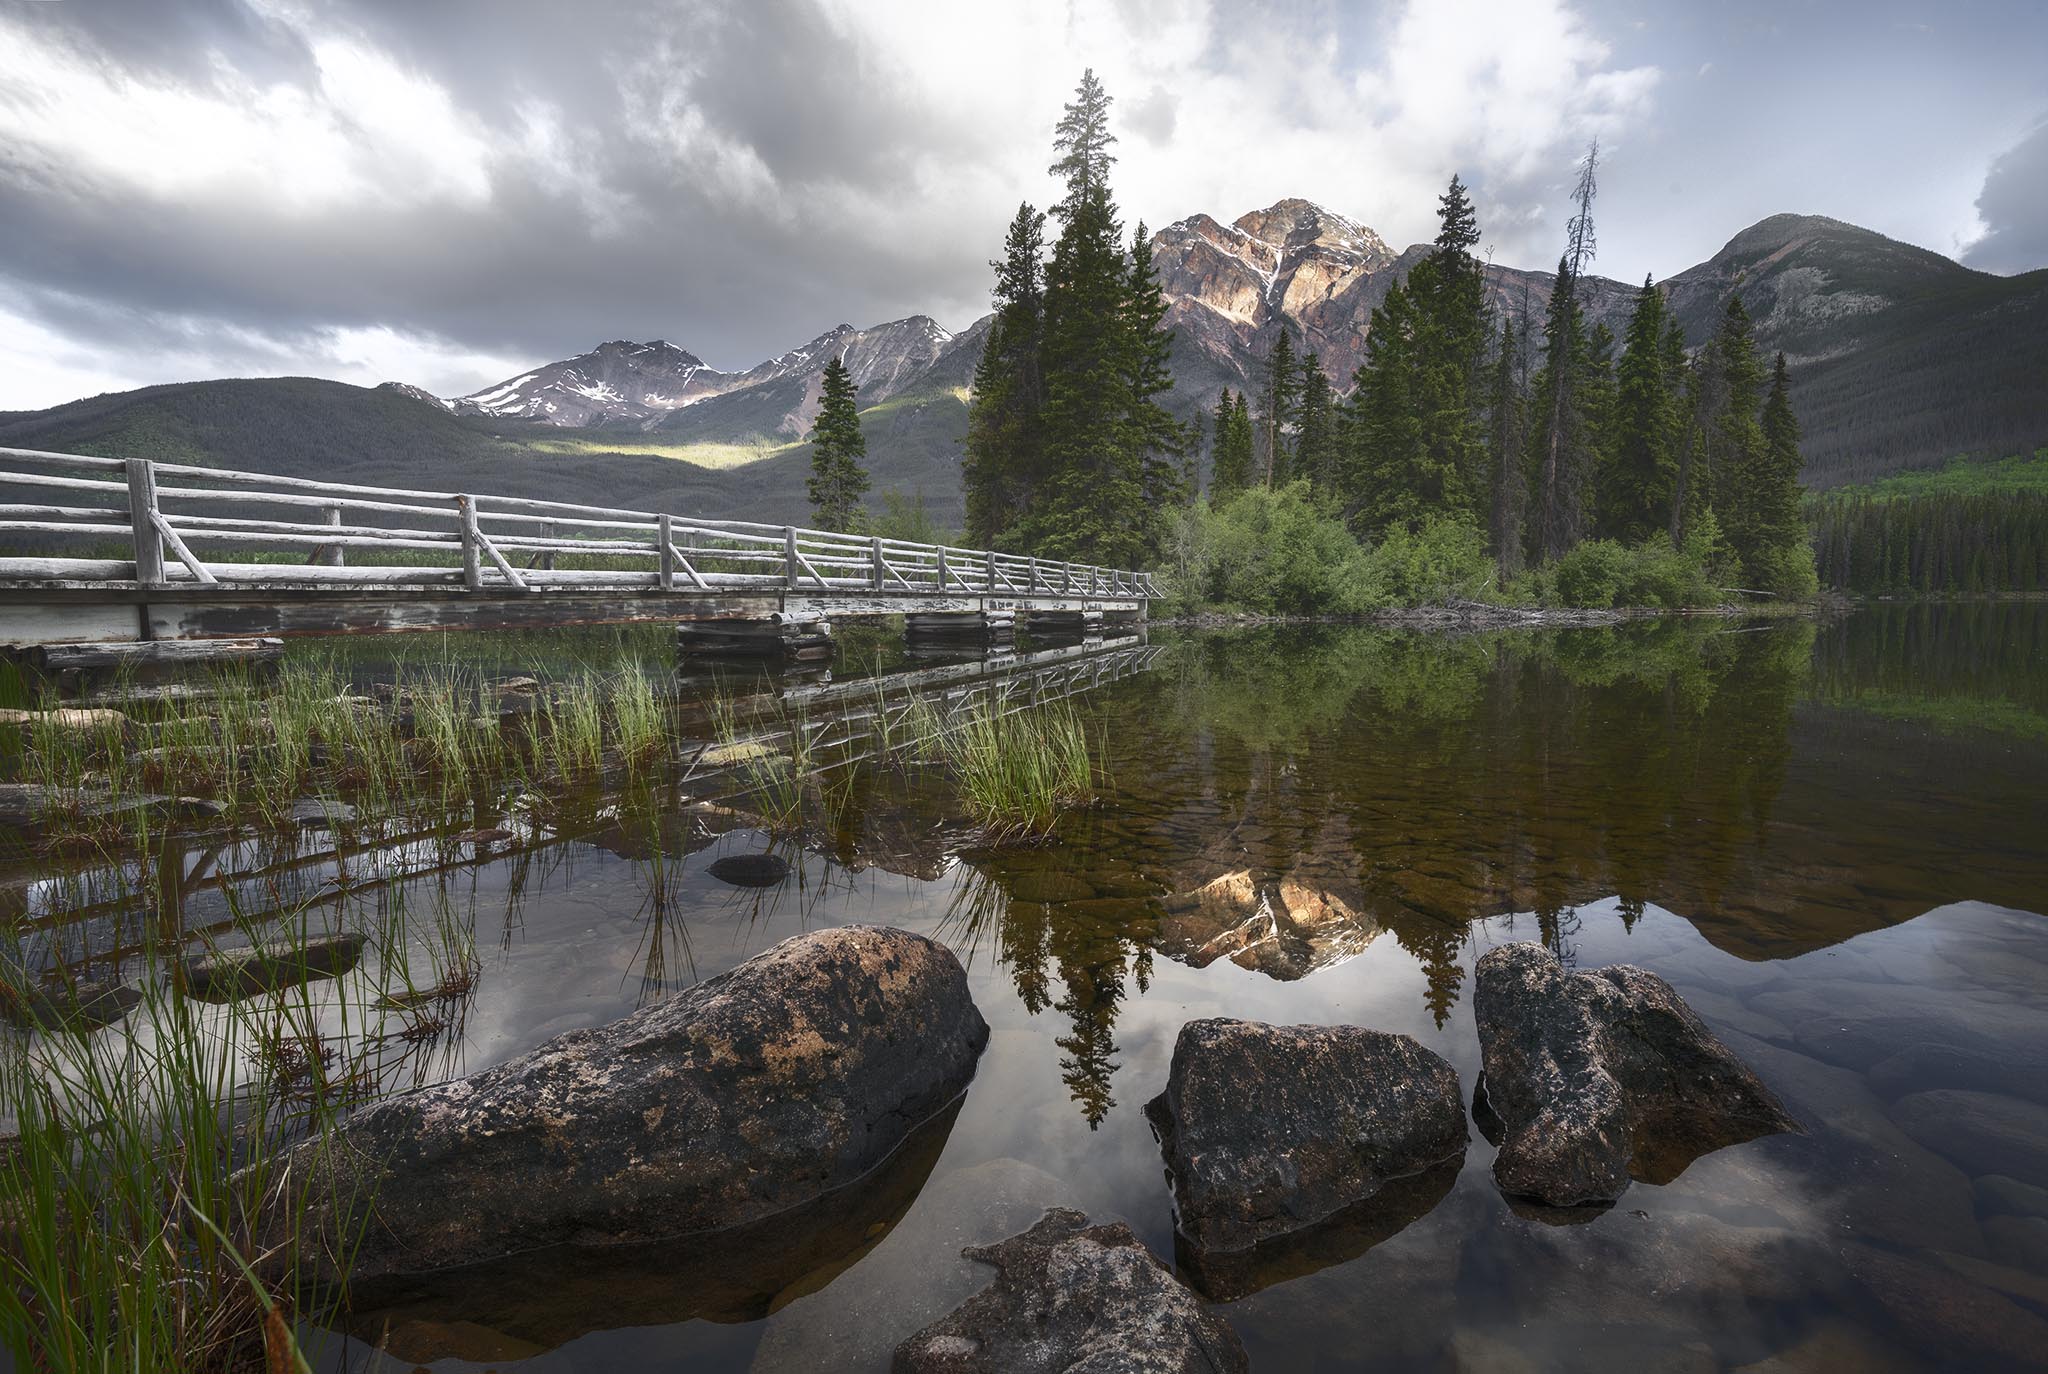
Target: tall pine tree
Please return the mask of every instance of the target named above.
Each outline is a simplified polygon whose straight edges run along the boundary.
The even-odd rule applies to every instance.
[[[822,381],[822,406],[810,436],[812,447],[812,474],[806,485],[819,527],[832,531],[855,530],[871,480],[865,467],[866,447],[856,404],[856,386],[841,357],[835,356],[825,369]]]
[[[1586,363],[1586,338],[1577,293],[1579,279],[1597,246],[1590,206],[1597,192],[1596,173],[1598,153],[1597,140],[1582,160],[1574,193],[1576,212],[1569,223],[1567,248],[1561,259],[1545,322],[1544,363],[1536,385],[1538,421],[1533,454],[1537,507],[1533,543],[1538,562],[1553,562],[1585,537],[1589,489],[1593,473],[1596,437],[1580,392]]]
[[[1346,409],[1351,454],[1341,509],[1367,535],[1375,538],[1394,526],[1413,524],[1426,514],[1417,475],[1420,466],[1422,425],[1415,393],[1417,375],[1414,300],[1404,285],[1396,283],[1370,317],[1364,355],[1354,375],[1354,388]]]
[[[1262,481],[1268,488],[1283,485],[1289,480],[1292,455],[1288,431],[1294,421],[1300,385],[1293,348],[1284,319],[1280,331],[1267,356],[1260,396],[1261,405],[1259,441],[1263,466]]]
[[[1489,533],[1498,573],[1503,582],[1521,571],[1523,555],[1523,528],[1528,488],[1523,463],[1527,448],[1525,384],[1522,341],[1513,320],[1503,317],[1488,389]]]
[[[1802,569],[1811,566],[1806,527],[1801,511],[1799,427],[1789,399],[1789,382],[1785,355],[1780,351],[1775,357],[1771,385],[1762,410],[1760,426],[1762,447],[1748,481],[1749,553],[1745,560],[1744,576],[1769,591],[1799,595],[1811,592]]]
[[[1167,310],[1144,223],[1138,223],[1133,235],[1125,298],[1124,338],[1126,349],[1124,384],[1128,407],[1125,417],[1123,443],[1137,453],[1143,497],[1136,513],[1147,523],[1147,553],[1156,547],[1165,512],[1186,500],[1189,488],[1181,462],[1191,448],[1191,434],[1161,404],[1172,388],[1171,362],[1172,332],[1163,326]]]
[[[1473,206],[1459,178],[1455,174],[1439,201],[1440,230],[1431,253],[1413,270],[1406,285],[1415,305],[1412,394],[1418,413],[1418,446],[1406,479],[1414,488],[1414,504],[1424,512],[1462,518],[1475,518],[1482,504],[1486,469],[1486,448],[1481,395],[1488,332],[1481,267],[1470,251],[1479,238]]]
[[[1624,336],[1624,351],[1617,367],[1617,391],[1612,440],[1599,480],[1597,527],[1602,534],[1631,543],[1670,528],[1677,469],[1678,409],[1668,347],[1669,317],[1662,294],[1647,276],[1637,297]]]
[[[1028,204],[1020,205],[1007,234],[1003,259],[990,264],[996,269],[995,312],[972,383],[963,473],[968,542],[983,547],[1005,546],[1044,478],[1041,414],[1044,399],[1039,359],[1044,315],[1042,244],[1044,215]]]
[[[1755,476],[1761,466],[1765,444],[1759,416],[1763,395],[1763,366],[1756,352],[1751,322],[1738,294],[1730,298],[1705,363],[1711,370],[1702,397],[1712,396],[1712,405],[1701,419],[1711,503],[1731,548],[1746,570],[1758,548]]]
[[[1250,484],[1253,459],[1245,401],[1225,389],[1216,408],[1214,419],[1212,461],[1209,491],[1211,503],[1219,506],[1232,496],[1246,489]]]
[[[1308,480],[1319,493],[1332,493],[1336,488],[1340,458],[1335,394],[1316,352],[1310,351],[1301,360],[1296,439],[1293,466],[1294,475]]]

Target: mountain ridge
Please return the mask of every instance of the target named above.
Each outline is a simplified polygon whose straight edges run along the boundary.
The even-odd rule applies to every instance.
[[[461,469],[514,457],[507,474],[524,483],[534,462],[582,472],[585,462],[669,461],[702,448],[760,456],[713,473],[700,467],[665,484],[651,468],[634,485],[691,494],[697,514],[731,513],[744,500],[764,519],[802,518],[804,449],[825,362],[842,355],[858,384],[877,488],[922,489],[938,519],[958,521],[966,393],[990,317],[954,333],[922,314],[859,329],[844,323],[741,372],[720,372],[674,342],[616,340],[459,397],[441,398],[403,382],[320,393],[323,421],[353,435],[391,424],[397,447],[430,462],[437,443]],[[1786,351],[1806,441],[1806,480],[1817,487],[1945,461],[1956,454],[2030,451],[2048,439],[2048,270],[2000,278],[1837,219],[1783,213],[1738,230],[1717,253],[1659,283],[1694,346],[1708,338],[1732,291],[1742,291],[1761,347]],[[1220,390],[1248,388],[1282,327],[1345,390],[1363,352],[1371,311],[1431,248],[1422,243],[1397,251],[1366,224],[1293,196],[1223,222],[1204,212],[1186,216],[1151,236],[1175,341],[1173,410],[1186,419],[1209,410]],[[255,466],[319,461],[323,472],[353,461],[332,443],[251,444],[245,433],[279,434],[308,403],[303,381],[262,400],[268,380],[167,384],[203,390],[172,406],[163,386],[0,417],[0,442]],[[1488,303],[1537,331],[1555,283],[1554,273],[1486,264]],[[1590,274],[1579,283],[1588,318],[1619,335],[1640,286]],[[345,425],[327,412],[350,405],[357,416]],[[420,406],[416,421],[389,406]]]

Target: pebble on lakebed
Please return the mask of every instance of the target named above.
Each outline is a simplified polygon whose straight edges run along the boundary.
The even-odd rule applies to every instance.
[[[1669,1183],[1700,1155],[1765,1135],[1802,1129],[1755,1074],[1724,1046],[1661,977],[1626,964],[1588,972],[1570,971],[1544,946],[1520,942],[1492,950],[1478,962],[1474,1008],[1484,1068],[1475,1108],[1483,1126],[1499,1126],[1494,1178],[1505,1193],[1558,1208],[1614,1202],[1634,1177],[1650,1183]]]

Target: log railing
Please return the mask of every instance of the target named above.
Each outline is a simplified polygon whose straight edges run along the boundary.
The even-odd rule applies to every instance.
[[[756,589],[800,593],[1150,600],[1161,595],[1149,573],[783,525],[720,520],[495,495],[396,489],[133,459],[113,459],[0,447],[0,582],[124,583],[150,588],[207,585],[461,586],[473,591],[525,593],[552,588],[634,588],[682,593]],[[54,541],[122,545],[124,556],[50,556],[40,552]],[[557,567],[558,557],[589,566]]]

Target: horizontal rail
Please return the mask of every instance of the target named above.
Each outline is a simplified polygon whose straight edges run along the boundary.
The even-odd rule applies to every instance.
[[[219,580],[240,586],[389,583],[394,586],[462,581],[475,591],[582,585],[649,586],[670,593],[732,587],[902,595],[1151,599],[1162,595],[1146,572],[755,521],[706,519],[575,503],[335,482],[214,468],[0,447],[0,494],[19,487],[89,494],[90,505],[26,498],[0,504],[0,539],[60,542],[26,557],[0,555],[0,578],[12,583],[183,585]],[[562,557],[586,564],[558,570]],[[216,551],[203,560],[193,546]]]

